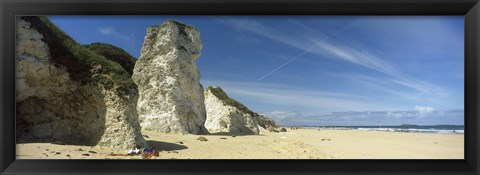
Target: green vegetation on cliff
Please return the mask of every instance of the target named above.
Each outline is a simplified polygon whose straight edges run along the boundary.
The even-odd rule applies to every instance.
[[[277,127],[274,121],[271,119],[259,114],[252,111],[245,106],[239,102],[235,100],[228,97],[228,96],[220,87],[216,86],[210,86],[206,88],[215,96],[219,99],[226,105],[232,106],[235,107],[241,111],[249,114],[255,118],[260,126],[266,129],[270,126],[275,127]]]
[[[207,88],[210,92],[219,99],[226,105],[235,107],[241,111],[245,113],[247,113],[253,116],[255,116],[256,113],[255,113],[239,102],[233,99],[229,98],[227,94],[219,87],[215,86],[211,86]]]
[[[129,73],[119,64],[104,57],[79,44],[51,22],[47,17],[41,16],[25,16],[21,18],[27,21],[40,33],[44,36],[44,40],[49,47],[52,61],[55,66],[62,66],[66,68],[71,78],[84,84],[91,83],[97,83],[101,85],[106,89],[115,91],[118,95],[127,95],[131,89],[136,88],[136,86],[130,77]]]
[[[95,42],[97,43],[94,43],[83,45],[92,51],[104,57],[121,65],[125,71],[126,70],[131,76],[133,73],[133,71],[136,60],[136,58],[132,56],[128,53],[122,49],[118,47],[105,43]]]

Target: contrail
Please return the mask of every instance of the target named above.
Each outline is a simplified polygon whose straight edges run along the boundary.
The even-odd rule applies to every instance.
[[[317,46],[317,43],[315,43],[315,44],[311,46],[311,47],[306,50],[305,50],[301,53],[297,55],[283,64],[276,68],[270,72],[257,79],[256,81],[259,81],[265,78],[271,74],[275,72],[285,66],[301,56],[308,52],[316,46]]]
[[[305,50],[301,53],[297,55],[281,65],[264,75],[257,79],[256,81],[258,81],[262,80],[268,76],[272,74],[298,58],[311,50],[317,46],[318,46],[319,43],[324,41],[337,34],[347,29],[348,28],[352,27],[352,25],[348,26],[347,26],[339,30],[338,30],[330,35],[327,36],[321,40],[314,43],[312,46]]]

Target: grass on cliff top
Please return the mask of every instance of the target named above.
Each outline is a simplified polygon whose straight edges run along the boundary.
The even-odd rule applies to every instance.
[[[263,128],[267,129],[266,123],[267,124],[269,124],[275,126],[273,127],[277,127],[276,123],[271,119],[259,114],[252,111],[245,106],[239,102],[235,100],[228,97],[228,96],[220,87],[216,86],[210,86],[206,88],[215,96],[221,100],[225,105],[227,105],[235,107],[241,111],[249,114],[255,118],[256,118],[259,123]]]
[[[210,86],[206,88],[212,93],[212,94],[218,98],[226,105],[232,106],[237,108],[241,111],[245,113],[247,113],[253,116],[255,116],[256,113],[255,113],[239,102],[233,99],[229,98],[227,94],[219,87],[215,86]]]
[[[132,56],[128,53],[122,49],[118,47],[106,43],[94,42],[96,43],[86,44],[82,46],[86,47],[97,54],[102,56],[121,65],[125,71],[126,70],[131,76],[133,73],[133,71],[136,60],[136,58]]]
[[[127,95],[131,89],[136,87],[129,74],[119,64],[108,59],[101,55],[95,53],[89,49],[79,44],[50,21],[47,17],[41,16],[25,16],[21,18],[27,21],[44,36],[44,40],[50,48],[50,55],[55,66],[64,66],[73,80],[81,82],[82,84],[91,83],[97,83],[101,85],[106,89],[111,90],[115,90],[118,95]]]

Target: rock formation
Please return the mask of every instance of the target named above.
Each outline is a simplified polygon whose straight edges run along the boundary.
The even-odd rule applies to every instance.
[[[256,113],[253,112],[240,103],[228,97],[226,93],[219,87],[212,86],[205,89],[205,103],[207,114],[207,119],[205,125],[209,132],[224,132],[232,134],[240,135],[253,134],[259,134],[258,122],[256,117]]]
[[[260,114],[254,113],[256,114],[255,116],[257,119],[258,125],[261,127],[265,129],[272,128],[276,128],[278,127],[275,122],[275,121],[262,115],[258,115]]]
[[[140,95],[137,108],[142,128],[168,133],[195,134],[199,134],[207,132],[204,126],[205,118],[206,118],[203,92],[203,88],[199,82],[200,78],[200,74],[197,68],[195,60],[199,57],[202,45],[198,31],[193,27],[171,20],[169,20],[159,26],[148,27],[140,57],[136,62],[132,78],[137,85]]]
[[[146,142],[141,135],[136,108],[138,93],[134,84],[129,75],[120,65],[105,58],[80,45],[60,30],[45,17],[20,17],[16,22],[16,97],[16,107],[17,137],[20,141],[27,138],[48,138],[57,140],[67,144],[90,145],[99,145],[125,149],[137,146],[147,146]]]

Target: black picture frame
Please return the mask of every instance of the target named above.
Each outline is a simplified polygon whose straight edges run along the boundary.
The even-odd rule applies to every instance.
[[[479,89],[478,85],[480,78],[479,60],[480,56],[480,5],[478,0],[202,0],[163,0],[159,1],[141,0],[30,0],[0,0],[1,29],[0,90],[0,174],[147,174],[306,174],[465,174],[469,175],[479,174],[480,165],[479,122]],[[15,25],[14,21],[16,15],[464,15],[465,21],[465,160],[459,160],[155,160],[149,161],[127,160],[15,160],[15,49]]]

